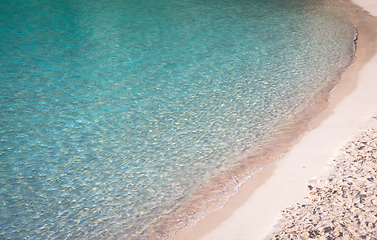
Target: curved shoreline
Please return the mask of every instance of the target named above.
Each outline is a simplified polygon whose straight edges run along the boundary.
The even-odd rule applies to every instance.
[[[329,104],[325,111],[313,122],[311,131],[298,139],[294,147],[280,161],[269,165],[259,172],[253,175],[252,179],[243,184],[236,195],[232,196],[222,209],[211,213],[194,227],[179,231],[177,235],[168,239],[259,239],[273,230],[275,218],[279,214],[280,210],[304,200],[307,181],[315,176],[319,175],[324,171],[326,163],[331,160],[336,152],[349,138],[357,133],[357,128],[364,125],[366,121],[364,117],[371,115],[377,108],[377,100],[364,93],[369,89],[377,89],[369,83],[358,76],[366,63],[370,62],[376,51],[376,44],[375,39],[377,35],[376,30],[372,28],[377,24],[376,18],[372,18],[365,13],[361,13],[361,8],[347,1],[346,5],[354,5],[353,10],[350,9],[351,20],[358,30],[358,41],[356,59],[342,76],[342,79],[331,92]],[[372,103],[365,107],[367,100]]]

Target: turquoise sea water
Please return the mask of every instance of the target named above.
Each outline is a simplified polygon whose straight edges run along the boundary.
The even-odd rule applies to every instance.
[[[83,239],[98,238],[135,239],[139,238],[154,239],[166,237],[149,235],[149,229],[163,223],[161,219],[180,210],[180,206],[209,178],[234,165],[242,150],[256,148],[269,139],[274,132],[308,104],[313,94],[337,76],[349,62],[352,54],[355,31],[339,7],[330,1],[292,0],[193,0],[143,0],[139,1],[121,0],[55,0],[0,0],[0,172],[0,239]],[[166,232],[167,236],[175,230],[175,223],[169,223]]]

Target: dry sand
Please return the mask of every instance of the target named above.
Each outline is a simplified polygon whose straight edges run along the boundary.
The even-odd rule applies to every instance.
[[[370,111],[359,111],[360,117],[359,125],[351,125],[352,127],[361,126],[369,128],[360,131],[363,132],[355,137],[343,147],[337,156],[327,163],[327,171],[320,176],[309,181],[307,187],[307,194],[306,201],[301,201],[294,206],[289,207],[281,211],[282,215],[274,231],[263,239],[324,239],[328,240],[335,239],[377,239],[377,114],[371,117],[365,113],[370,114],[377,110],[377,103],[373,95],[373,90],[377,93],[376,85],[377,79],[377,56],[374,56],[361,70],[358,74],[358,84],[356,90],[339,104],[335,109],[345,109],[354,101],[355,106],[362,108],[369,107]],[[357,4],[374,16],[377,16],[377,2],[369,0],[352,0]],[[367,87],[371,87],[371,95],[367,95],[361,100],[361,93],[365,91]],[[344,115],[350,119],[350,115]]]
[[[305,201],[301,201],[294,206],[289,207],[281,211],[282,215],[275,230],[264,238],[271,239],[377,239],[377,114],[359,125],[370,128],[363,130],[361,134],[346,144],[340,152],[332,161],[327,163],[327,170],[323,175],[309,181],[307,187],[308,196]],[[373,82],[377,82],[377,71],[373,69],[377,66],[377,55],[362,68],[358,75],[359,80],[357,90],[361,92],[363,87],[374,86]],[[374,16],[377,16],[377,2],[369,0],[352,0],[357,4]],[[370,112],[377,109],[377,102],[371,103],[373,97],[368,95],[370,108]],[[359,97],[354,91],[350,96]],[[366,115],[360,115],[361,120]],[[368,80],[370,85],[366,84]]]
[[[368,180],[370,172],[364,172],[360,175],[351,175],[353,169],[360,169],[369,162],[357,162],[355,166],[348,165],[354,160],[344,155],[345,147],[348,142],[363,131],[377,125],[373,116],[377,116],[377,74],[376,35],[377,21],[369,17],[360,17],[361,8],[355,6],[354,13],[355,17],[354,22],[359,32],[358,47],[354,61],[342,77],[342,81],[332,90],[329,105],[325,111],[312,123],[312,130],[300,138],[290,152],[277,162],[268,166],[262,171],[254,176],[240,188],[239,193],[232,197],[223,209],[210,214],[195,227],[183,230],[170,239],[174,240],[181,239],[221,240],[262,239],[272,232],[281,231],[267,238],[272,238],[279,233],[283,240],[289,236],[284,233],[290,234],[301,231],[306,237],[318,237],[326,231],[339,234],[339,229],[327,222],[318,229],[311,228],[306,232],[301,228],[305,223],[304,219],[311,223],[315,220],[321,221],[320,214],[313,214],[313,210],[320,205],[309,205],[312,203],[325,205],[325,201],[328,196],[326,192],[343,187],[343,178],[335,183],[341,185],[321,186],[323,182],[330,183],[325,179],[341,176],[344,169],[355,181],[355,185],[370,189],[372,182]],[[377,5],[375,0],[354,0],[354,2],[377,17]],[[376,135],[374,131],[370,139],[365,140],[363,145],[374,148]],[[355,225],[352,227],[364,227],[377,219],[363,218],[363,225]],[[337,199],[352,194],[349,189],[344,192],[337,192]],[[309,193],[307,188],[309,180],[313,186],[310,192],[314,197],[308,199]],[[348,208],[349,199],[342,205],[335,208]],[[357,193],[364,198],[369,198],[369,193]],[[367,199],[363,202],[369,206],[374,199]],[[352,218],[353,213],[348,212],[347,217]],[[357,213],[360,220],[363,213]],[[300,235],[297,239],[303,239],[304,235]],[[355,146],[347,148],[358,148],[362,145]],[[281,210],[288,208],[283,215]],[[332,168],[339,168],[337,173]],[[376,157],[374,150],[371,156]],[[342,163],[346,157],[348,162]],[[373,165],[369,169],[376,169]],[[314,185],[313,181],[320,182]],[[321,175],[325,177],[315,178]],[[374,211],[369,209],[364,211]],[[313,219],[308,219],[312,215]]]

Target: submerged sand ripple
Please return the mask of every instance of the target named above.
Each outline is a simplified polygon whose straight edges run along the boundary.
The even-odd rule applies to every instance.
[[[279,231],[270,234],[266,239],[324,239],[328,240],[333,239],[377,239],[377,128],[370,128],[364,132],[355,139],[348,143],[342,151],[342,155],[333,160],[330,170],[326,175],[316,180],[310,181],[307,189],[309,194],[307,204],[298,204],[282,211],[283,218],[280,223]]]

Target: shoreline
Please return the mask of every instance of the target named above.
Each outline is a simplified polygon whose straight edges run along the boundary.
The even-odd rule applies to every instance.
[[[283,157],[277,162],[267,165],[263,170],[256,173],[239,188],[238,192],[229,199],[221,210],[212,212],[198,222],[196,226],[180,230],[175,236],[167,238],[171,240],[187,239],[258,239],[263,237],[274,230],[274,225],[281,210],[298,202],[303,202],[307,195],[306,188],[307,182],[312,178],[320,175],[324,172],[326,163],[331,160],[336,153],[350,138],[358,133],[357,128],[365,126],[368,117],[374,114],[373,109],[377,111],[377,97],[373,96],[373,89],[377,89],[377,85],[367,81],[368,77],[358,76],[368,67],[373,70],[373,66],[369,66],[371,61],[377,63],[376,46],[376,30],[372,28],[377,25],[377,18],[373,18],[362,12],[362,8],[348,1],[346,6],[353,6],[350,12],[352,22],[358,31],[357,49],[354,60],[331,91],[327,108],[310,125],[311,130],[297,139],[294,143],[294,147],[289,148],[290,144],[284,144],[280,148],[288,148],[288,153],[279,152]],[[368,2],[364,0],[354,0],[355,2]],[[300,127],[301,132],[308,131]]]

